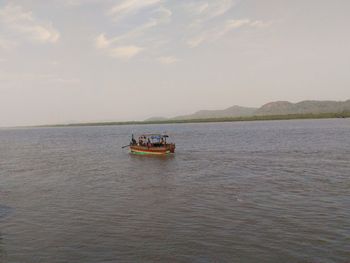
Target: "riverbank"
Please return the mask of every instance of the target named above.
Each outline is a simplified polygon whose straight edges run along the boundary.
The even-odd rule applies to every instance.
[[[65,124],[49,125],[44,125],[39,127],[64,127],[87,126],[99,126],[122,125],[135,125],[158,124],[166,124],[189,123],[200,123],[223,122],[228,122],[251,121],[260,121],[283,120],[306,119],[320,119],[343,118],[350,118],[350,112],[345,112],[343,113],[333,113],[311,114],[299,114],[277,115],[255,116],[246,117],[220,118],[192,119],[184,120],[174,120],[150,121],[137,121],[115,122],[102,122],[80,123]]]

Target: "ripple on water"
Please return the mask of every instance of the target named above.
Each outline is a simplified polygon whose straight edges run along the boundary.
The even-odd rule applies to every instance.
[[[8,206],[2,205],[0,203],[0,220],[6,218],[4,217],[8,217],[13,211],[13,208],[12,208]]]
[[[0,131],[0,200],[0,262],[61,262],[87,263],[104,262],[331,262],[347,262],[350,258],[350,199],[349,195],[350,179],[350,123],[346,120],[320,120],[316,121],[284,121],[262,122],[94,127],[23,129]],[[169,158],[151,158],[130,155],[119,148],[128,142],[130,134],[150,133],[169,130],[177,143],[177,153]],[[1,261],[1,248],[5,248],[9,261]],[[16,216],[10,216],[15,208]]]

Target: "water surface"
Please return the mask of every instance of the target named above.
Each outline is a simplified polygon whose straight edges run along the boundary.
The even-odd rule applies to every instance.
[[[90,263],[101,262],[350,262],[350,120],[335,119],[331,120],[307,120],[162,125],[15,129],[0,129],[0,261],[5,263],[74,262]],[[128,143],[131,133],[166,132],[175,140],[177,147],[176,155],[164,158],[129,155],[121,146]]]

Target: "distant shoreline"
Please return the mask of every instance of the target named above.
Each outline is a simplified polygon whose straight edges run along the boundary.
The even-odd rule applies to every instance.
[[[193,123],[202,123],[225,122],[229,122],[252,121],[261,121],[284,120],[311,119],[320,119],[343,118],[350,118],[350,112],[345,112],[343,113],[332,113],[310,114],[298,114],[276,115],[253,116],[245,117],[241,117],[211,118],[199,119],[177,120],[148,121],[136,121],[114,122],[97,122],[79,123],[65,124],[47,125],[33,126],[36,127],[68,127],[91,126],[110,126],[133,125],[140,125],[163,124],[170,124]]]

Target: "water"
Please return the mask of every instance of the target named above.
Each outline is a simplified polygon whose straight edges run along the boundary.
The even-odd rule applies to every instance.
[[[0,261],[5,263],[106,262],[350,262],[350,119],[222,123],[134,126],[13,129],[0,129]],[[176,155],[163,158],[130,155],[120,147],[127,144],[131,133],[158,132],[167,131],[174,139],[177,145]]]

